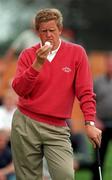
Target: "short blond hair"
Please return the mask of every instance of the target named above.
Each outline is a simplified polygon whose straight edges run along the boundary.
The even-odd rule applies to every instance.
[[[38,32],[40,23],[45,22],[47,22],[51,20],[55,20],[57,24],[58,28],[62,28],[63,26],[63,18],[62,14],[58,9],[52,8],[45,8],[47,9],[42,9],[38,11],[35,17],[35,28]]]

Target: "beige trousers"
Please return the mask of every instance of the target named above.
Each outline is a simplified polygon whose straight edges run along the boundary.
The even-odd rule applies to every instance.
[[[73,154],[71,146],[71,143],[69,139],[70,134],[69,129],[68,127],[59,127],[50,125],[43,123],[38,122],[24,115],[18,110],[16,110],[13,117],[12,127],[11,134],[11,145],[13,158],[16,174],[16,180],[42,180],[43,178],[42,171],[43,173],[42,165],[43,167],[43,155],[46,158],[50,175],[52,180],[74,180],[73,158]]]

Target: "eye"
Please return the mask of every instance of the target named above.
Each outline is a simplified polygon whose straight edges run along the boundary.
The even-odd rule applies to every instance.
[[[51,32],[51,33],[55,31],[55,29],[42,29],[41,28],[40,33],[44,33]]]
[[[44,31],[44,29],[39,32],[44,33],[46,33],[47,32],[46,28]]]
[[[53,29],[48,30],[51,32],[52,32],[56,31]]]

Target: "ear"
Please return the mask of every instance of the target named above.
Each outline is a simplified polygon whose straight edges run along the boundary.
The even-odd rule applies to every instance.
[[[59,30],[59,35],[63,34],[62,33],[63,27],[60,27]]]

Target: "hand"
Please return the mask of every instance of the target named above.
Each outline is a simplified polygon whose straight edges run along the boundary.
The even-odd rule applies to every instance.
[[[85,125],[85,127],[86,133],[88,137],[92,144],[93,144],[94,148],[98,147],[96,146],[100,147],[101,143],[101,139],[102,131],[94,126],[89,125]]]
[[[37,50],[36,54],[36,58],[32,66],[36,69],[38,69],[36,70],[40,69],[46,60],[48,55],[51,50],[52,47],[48,45],[45,45],[43,46]]]
[[[48,55],[51,50],[51,46],[47,45],[42,46],[40,49],[39,48],[36,54],[37,56],[37,60],[39,64],[43,64],[47,58]]]

